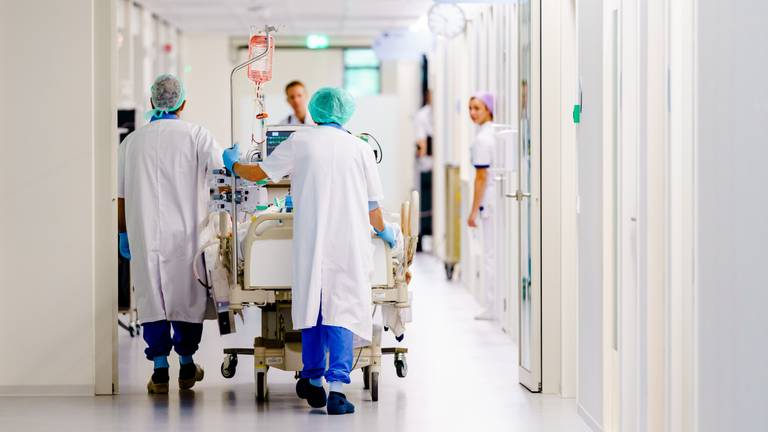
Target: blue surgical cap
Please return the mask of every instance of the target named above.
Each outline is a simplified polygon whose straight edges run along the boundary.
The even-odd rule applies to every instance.
[[[317,124],[332,123],[343,125],[348,122],[354,113],[356,107],[354,99],[349,92],[340,88],[325,87],[318,90],[312,97],[309,104],[309,110],[312,118]]]

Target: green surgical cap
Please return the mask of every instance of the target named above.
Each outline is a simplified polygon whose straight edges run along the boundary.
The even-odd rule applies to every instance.
[[[356,107],[354,99],[346,90],[339,88],[326,87],[318,90],[312,97],[309,104],[309,110],[312,118],[317,124],[332,123],[343,125],[348,122],[354,113]]]

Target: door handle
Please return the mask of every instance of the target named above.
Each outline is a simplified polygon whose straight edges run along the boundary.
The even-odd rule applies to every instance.
[[[504,195],[508,198],[516,199],[517,201],[521,201],[525,198],[530,198],[531,194],[529,193],[522,192],[522,191],[518,189],[515,193],[511,194],[506,194]]]

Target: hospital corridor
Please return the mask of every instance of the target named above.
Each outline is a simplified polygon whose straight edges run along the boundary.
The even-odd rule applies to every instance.
[[[320,416],[320,409],[301,416],[294,415],[304,406],[293,394],[294,378],[289,374],[276,374],[272,383],[269,403],[255,406],[252,374],[245,370],[229,381],[214,372],[191,394],[171,394],[161,400],[147,399],[142,341],[121,333],[119,342],[121,351],[128,354],[121,358],[121,395],[118,399],[42,398],[37,409],[47,412],[46,416],[30,418],[23,406],[30,401],[23,398],[3,403],[2,415],[9,430],[53,430],[63,419],[67,424],[66,430],[96,431],[107,430],[197,430],[230,428],[334,431],[383,430],[467,430],[481,424],[489,430],[589,431],[578,419],[574,401],[554,396],[535,396],[514,384],[517,372],[507,365],[505,359],[516,356],[516,348],[509,338],[499,332],[486,337],[490,324],[471,320],[477,308],[462,286],[445,281],[441,264],[433,258],[423,257],[416,262],[420,277],[413,282],[422,290],[425,308],[420,312],[425,317],[409,331],[409,343],[422,348],[422,353],[409,356],[409,367],[423,372],[399,383],[391,362],[385,362],[380,398],[391,402],[376,406],[364,392],[361,373],[353,374],[349,395],[360,401],[358,414],[340,423]],[[212,324],[205,329],[204,338],[212,341],[198,359],[201,363],[213,366],[220,362],[220,350],[234,341],[230,337],[218,340],[218,330]],[[446,412],[445,406],[462,406],[462,412]],[[483,413],[483,420],[464,414],[468,412]],[[461,366],[481,363],[485,366],[475,369]],[[258,323],[247,330],[258,332]],[[458,380],[463,390],[455,391]],[[444,349],[457,351],[455,356]]]
[[[4,191],[0,221],[0,432],[220,430],[293,431],[768,432],[768,271],[768,169],[767,3],[756,0],[99,0],[0,0],[0,178]]]

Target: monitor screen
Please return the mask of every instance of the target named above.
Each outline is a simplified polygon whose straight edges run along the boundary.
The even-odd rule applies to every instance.
[[[268,130],[267,134],[266,149],[266,156],[268,156],[284,141],[290,137],[290,135],[296,130]]]

